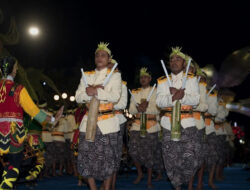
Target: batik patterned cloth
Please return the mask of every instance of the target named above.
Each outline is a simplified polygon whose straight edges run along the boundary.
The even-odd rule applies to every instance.
[[[197,131],[197,146],[200,146],[197,148],[200,148],[200,151],[197,156],[199,157],[199,161],[198,159],[199,164],[199,168],[203,165],[208,154],[208,147],[207,140],[205,134],[205,129],[201,129]]]
[[[65,160],[65,146],[66,148],[65,142],[57,141],[55,141],[53,142],[54,146],[54,151],[53,155],[54,159],[52,159],[56,162],[61,163],[59,164],[64,164]]]
[[[217,142],[217,137],[214,131],[213,133],[209,134],[206,138],[208,146],[208,150],[209,154],[207,154],[206,161],[206,168],[209,172],[213,166],[215,166],[218,161],[219,157],[218,156],[217,150],[216,148],[218,143]]]
[[[200,146],[197,146],[197,132],[196,127],[184,128],[181,129],[181,141],[171,141],[171,131],[169,130],[163,129],[162,151],[165,168],[168,176],[172,184],[175,188],[180,186],[189,182],[192,176],[195,174],[199,167],[199,156]]]
[[[54,144],[53,142],[46,142],[44,143],[45,145],[45,155],[44,153],[45,161],[45,166],[49,168],[52,167],[54,156],[55,152],[54,147],[55,149]]]
[[[130,132],[129,147],[129,153],[133,160],[134,161],[138,162],[142,165],[143,165],[147,168],[153,168],[155,160],[155,153],[157,148],[158,142],[158,132],[152,133],[147,133],[145,138],[140,136],[140,131],[132,131]]]
[[[155,155],[155,159],[153,169],[159,172],[162,172],[164,169],[164,164],[162,154],[162,144],[161,140],[158,139],[157,147],[156,150]]]
[[[226,135],[218,135],[216,136],[217,138],[217,144],[216,149],[219,157],[218,162],[217,164],[220,165],[224,165],[226,161],[227,152],[226,143]]]
[[[79,146],[77,166],[79,174],[87,179],[92,177],[98,180],[104,180],[113,175],[117,168],[117,161],[119,156],[118,147],[118,132],[103,135],[97,126],[96,136],[94,142],[90,142],[85,140],[85,133],[81,131],[79,138]]]
[[[120,163],[122,158],[123,150],[123,138],[125,130],[126,124],[126,122],[120,125],[120,131],[118,133],[118,145],[117,143],[118,147],[118,159],[116,165],[116,170],[118,171],[120,167]]]

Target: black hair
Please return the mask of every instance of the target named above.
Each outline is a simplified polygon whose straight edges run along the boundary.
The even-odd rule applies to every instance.
[[[8,75],[12,73],[14,66],[16,62],[16,58],[9,56],[7,56],[0,59],[0,69],[3,76],[4,77],[6,78]]]

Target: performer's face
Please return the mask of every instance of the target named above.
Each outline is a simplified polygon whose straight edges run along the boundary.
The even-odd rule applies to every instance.
[[[171,57],[170,62],[170,66],[171,72],[174,72],[172,73],[177,74],[181,72],[182,70],[183,72],[185,60],[179,56],[175,55]]]
[[[108,66],[109,69],[112,69],[114,65],[115,64],[109,63]]]
[[[195,74],[195,68],[191,66],[189,68],[189,72],[193,74]]]
[[[101,50],[97,52],[96,51],[95,58],[95,63],[97,68],[100,69],[107,67],[109,63],[110,59],[110,57],[106,51]]]
[[[149,76],[141,76],[140,79],[140,83],[142,87],[145,87],[149,86],[151,81],[151,77]]]

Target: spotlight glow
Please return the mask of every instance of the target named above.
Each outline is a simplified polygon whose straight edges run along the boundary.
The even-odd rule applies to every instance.
[[[34,26],[29,28],[29,33],[31,36],[35,36],[39,35],[40,32],[38,28]]]

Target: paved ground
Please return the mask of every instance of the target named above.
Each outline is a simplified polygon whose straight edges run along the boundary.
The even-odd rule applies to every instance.
[[[237,166],[226,168],[224,173],[225,177],[225,181],[216,183],[218,190],[250,190],[250,181],[246,181],[247,178],[250,178],[250,171],[247,171],[243,170],[241,166],[237,164]],[[38,185],[32,189],[43,190],[61,190],[72,189],[70,190],[76,189],[80,189],[84,190],[89,188],[85,187],[80,187],[82,188],[77,187],[77,179],[71,176],[65,176],[61,177],[57,177],[49,179],[44,179],[40,181],[38,181]],[[145,179],[138,185],[133,185],[132,183],[136,176],[132,173],[127,177],[126,175],[120,176],[119,177],[117,186],[117,190],[141,190],[146,189],[146,179]],[[153,183],[154,187],[155,190],[163,190],[172,189],[170,183],[165,180],[161,180],[163,181],[155,182]],[[203,189],[206,190],[210,189],[207,185],[207,175],[205,175],[204,180],[205,184]],[[20,190],[29,189],[24,185],[18,185],[17,189]]]

